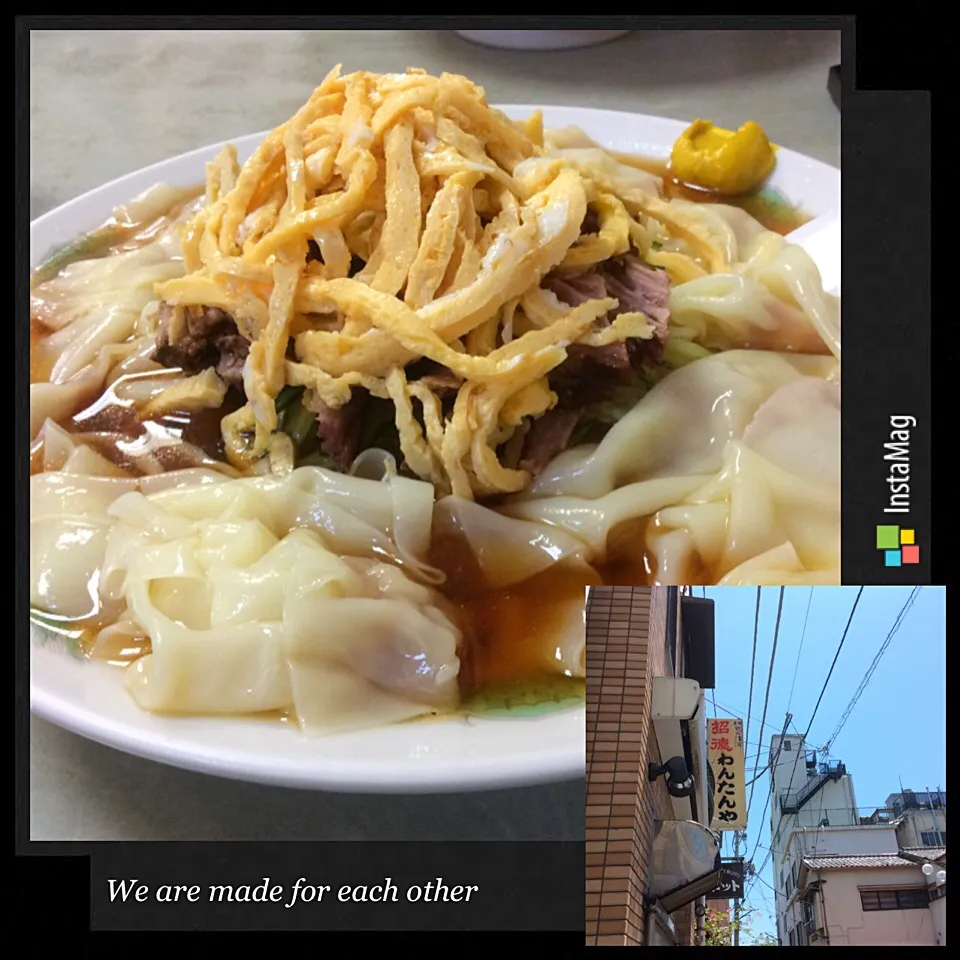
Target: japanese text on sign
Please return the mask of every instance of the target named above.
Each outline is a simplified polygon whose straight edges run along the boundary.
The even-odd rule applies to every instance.
[[[745,775],[745,746],[743,738],[743,721],[739,719],[710,719],[707,731],[708,761],[713,774],[714,812],[711,830],[734,830],[746,828]]]
[[[742,899],[744,891],[745,871],[743,858],[736,858],[732,860],[724,860],[722,867],[721,876],[716,887],[707,895],[707,899],[721,900]]]

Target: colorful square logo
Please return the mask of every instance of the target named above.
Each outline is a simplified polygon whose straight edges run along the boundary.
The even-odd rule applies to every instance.
[[[916,533],[914,529],[903,529],[895,525],[877,525],[876,530],[876,548],[883,553],[885,566],[894,567],[920,563],[920,549],[916,541]]]

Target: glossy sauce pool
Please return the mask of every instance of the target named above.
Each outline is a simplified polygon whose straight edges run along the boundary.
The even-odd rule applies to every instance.
[[[668,161],[645,158],[630,154],[610,152],[621,163],[662,178],[663,184],[663,194],[666,199],[676,198],[704,204],[720,203],[740,208],[752,216],[767,229],[785,236],[811,220],[810,215],[794,207],[783,197],[774,190],[762,184],[754,190],[738,196],[723,196],[684,184],[673,175]]]

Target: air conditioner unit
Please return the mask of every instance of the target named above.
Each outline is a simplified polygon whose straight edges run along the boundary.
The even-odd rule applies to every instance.
[[[710,828],[710,784],[707,771],[708,765],[708,751],[705,692],[700,691],[696,711],[688,722],[689,736],[693,758],[697,789],[698,819],[705,826]]]
[[[651,718],[655,720],[663,719],[690,720],[696,713],[702,689],[696,681],[685,678],[653,677]]]
[[[671,798],[674,817],[681,820],[696,820],[708,827],[708,794],[707,761],[705,748],[706,726],[703,692],[697,682],[686,678],[654,677],[652,686],[651,715],[661,759],[665,761],[674,756],[686,757],[683,736],[683,723],[687,724],[690,743],[690,765],[697,787],[697,817],[693,816],[693,806],[689,798]]]

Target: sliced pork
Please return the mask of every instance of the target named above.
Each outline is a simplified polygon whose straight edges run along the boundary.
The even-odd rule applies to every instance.
[[[179,367],[191,375],[213,366],[218,375],[230,386],[243,390],[242,371],[249,349],[249,342],[240,334],[232,317],[217,307],[187,307],[185,314],[185,329],[175,343],[170,343],[170,325],[174,310],[171,304],[164,302],[159,307],[159,327],[155,359],[166,367]]]
[[[618,385],[635,379],[644,365],[659,362],[668,333],[669,309],[669,279],[666,272],[646,265],[633,254],[626,254],[593,266],[580,274],[553,273],[545,279],[544,285],[566,304],[576,306],[588,300],[614,296],[619,304],[602,322],[609,323],[623,312],[641,312],[648,318],[655,332],[652,339],[633,338],[601,347],[574,345],[569,348],[567,361],[558,368],[551,377],[551,385],[558,394],[561,408],[575,409],[601,401]]]
[[[566,448],[579,419],[579,411],[555,408],[533,421],[526,435],[519,463],[519,469],[528,471],[534,477],[538,476],[552,459]]]
[[[332,458],[341,472],[347,472],[360,449],[363,432],[363,418],[369,395],[366,390],[357,388],[352,391],[350,401],[338,408],[331,407],[318,398],[310,404],[310,410],[316,414],[317,433],[323,452]]]

